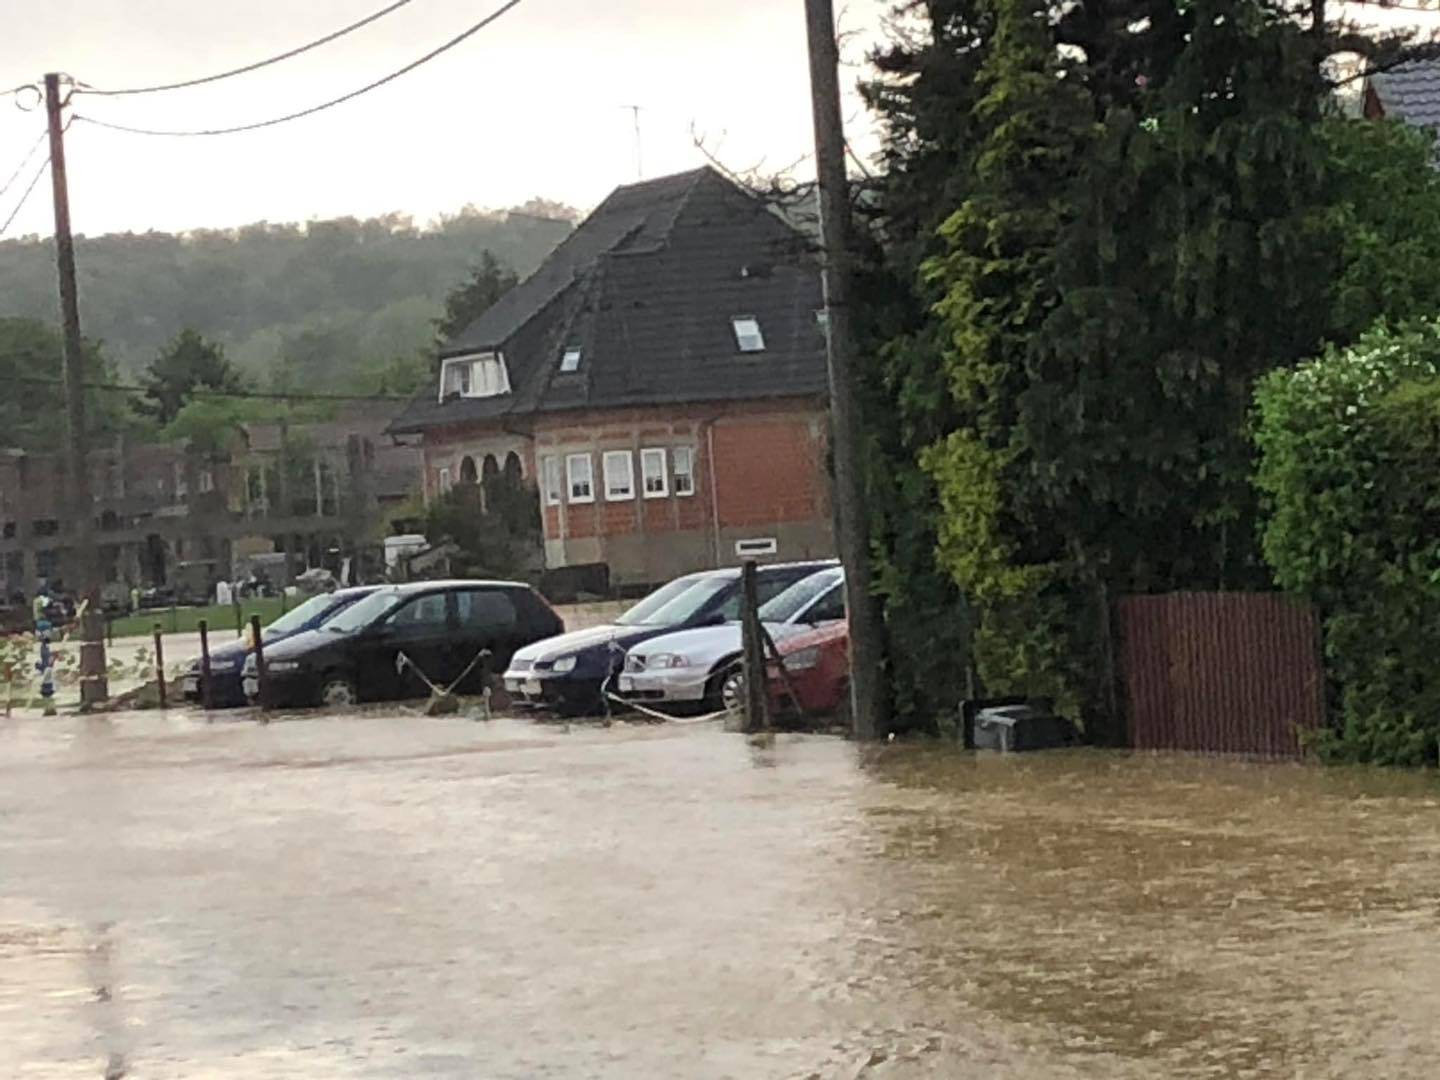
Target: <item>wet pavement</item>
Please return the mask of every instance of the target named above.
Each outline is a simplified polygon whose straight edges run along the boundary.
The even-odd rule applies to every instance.
[[[1425,776],[1071,752],[1021,758],[974,757],[935,746],[856,747],[836,739],[783,736],[767,748],[709,726],[568,728],[377,714],[258,723],[171,715],[0,724],[0,1076],[29,1078],[674,1077],[1434,1077],[1440,1067],[1440,782]]]

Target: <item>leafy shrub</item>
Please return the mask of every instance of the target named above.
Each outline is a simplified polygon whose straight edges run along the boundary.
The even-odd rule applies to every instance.
[[[1257,386],[1255,430],[1260,456],[1256,482],[1267,504],[1262,547],[1279,586],[1315,601],[1323,615],[1328,672],[1340,690],[1340,722],[1320,738],[1319,749],[1331,758],[1402,765],[1435,764],[1440,743],[1440,462],[1440,321],[1425,321],[1394,330],[1380,325],[1347,350],[1334,349],[1295,369],[1272,373]]]

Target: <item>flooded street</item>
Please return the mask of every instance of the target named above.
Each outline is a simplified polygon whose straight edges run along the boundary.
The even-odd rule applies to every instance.
[[[1440,1050],[1440,785],[1430,777],[1072,752],[1025,758],[977,758],[934,746],[858,747],[830,738],[783,737],[765,749],[709,726],[593,729],[382,716],[211,724],[177,715],[9,722],[0,727],[0,1075],[8,1078],[695,1077],[1434,1077]]]

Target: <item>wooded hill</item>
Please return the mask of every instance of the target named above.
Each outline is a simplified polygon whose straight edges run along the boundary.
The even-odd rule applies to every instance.
[[[295,224],[257,223],[234,229],[171,233],[117,234],[77,239],[77,256],[84,331],[122,376],[139,373],[178,332],[187,327],[223,344],[232,363],[249,382],[318,389],[378,369],[431,343],[448,292],[462,282],[487,250],[520,275],[528,274],[571,230],[576,214],[567,208],[538,200],[509,212],[467,209],[421,228],[400,213],[364,220],[350,218]],[[53,247],[49,239],[30,238],[0,242],[0,316],[23,316],[55,324],[57,307]]]

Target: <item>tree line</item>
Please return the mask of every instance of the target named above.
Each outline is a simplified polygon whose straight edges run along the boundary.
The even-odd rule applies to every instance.
[[[436,344],[475,317],[524,274],[534,269],[573,228],[575,210],[538,200],[511,212],[485,212],[469,208],[421,230],[401,215],[284,225],[261,223],[237,229],[81,238],[76,242],[82,315],[93,381],[144,385],[143,396],[91,391],[89,408],[97,434],[169,439],[212,430],[216,421],[271,418],[283,413],[301,419],[333,412],[335,408],[197,397],[196,390],[250,390],[404,395],[430,377]],[[52,418],[63,415],[57,330],[53,246],[49,240],[30,238],[0,243],[0,379],[14,389],[0,405],[8,445],[44,450],[57,445],[62,433]]]

